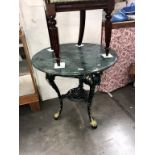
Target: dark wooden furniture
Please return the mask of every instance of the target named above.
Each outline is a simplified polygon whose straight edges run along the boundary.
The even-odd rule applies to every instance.
[[[135,27],[135,20],[129,20],[131,21],[118,22],[112,23],[112,29],[116,29],[123,28]],[[103,30],[106,26],[105,21],[102,22],[101,35],[101,45],[103,42]]]
[[[111,27],[112,29],[111,20],[111,14],[114,8],[115,0],[45,0],[46,12],[45,10],[46,16],[48,29],[50,41],[51,48],[53,49],[56,57],[56,61],[59,66],[60,64],[60,49],[58,33],[58,29],[56,25],[56,18],[55,20],[56,14],[57,12],[76,11],[80,11],[80,25],[78,45],[81,46],[83,37],[85,25],[85,14],[86,10],[101,9],[102,9],[106,12],[105,19],[106,17],[105,26],[105,39],[106,45],[105,47],[106,55],[108,55],[111,36]],[[92,24],[95,24],[93,22],[92,20]]]
[[[32,93],[26,92],[28,93],[21,96],[19,96],[19,105],[22,105],[29,104],[32,111],[39,111],[40,109],[39,98],[39,94],[37,89],[37,85],[35,79],[33,75],[33,70],[29,54],[27,45],[25,36],[23,31],[21,30],[20,29],[19,36],[19,40],[21,44],[22,48],[23,47],[24,56],[25,60],[24,58],[25,65],[24,68],[27,68],[25,72],[24,70],[24,74],[23,72],[20,65],[19,66],[19,74],[20,78],[22,76],[26,76],[30,77],[31,83],[34,86],[32,86],[34,89],[34,93]],[[28,85],[25,87],[29,87]]]
[[[131,27],[135,27],[135,21],[133,20],[128,21],[120,22],[112,23],[112,29],[125,28]],[[105,26],[104,23],[103,26]]]

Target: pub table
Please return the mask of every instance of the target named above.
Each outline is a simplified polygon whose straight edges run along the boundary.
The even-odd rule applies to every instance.
[[[32,63],[35,68],[45,73],[46,75],[46,79],[56,92],[58,96],[60,105],[60,109],[54,114],[54,118],[57,119],[60,117],[63,107],[63,98],[67,98],[71,100],[84,100],[87,104],[87,110],[91,127],[96,129],[97,125],[97,122],[93,116],[92,115],[91,110],[92,100],[94,95],[95,87],[95,86],[100,84],[100,77],[103,71],[110,67],[111,66],[115,63],[117,59],[117,55],[115,51],[110,48],[109,47],[110,55],[112,55],[107,58],[106,58],[102,55],[106,55],[106,51],[104,47],[100,45],[88,43],[84,43],[84,46],[76,46],[76,43],[70,43],[66,44],[61,44],[60,46],[61,54],[61,58],[64,63],[65,61],[65,65],[64,68],[55,68],[56,60],[55,56],[54,51],[52,51],[50,47],[43,49],[37,53],[32,57]],[[65,94],[61,95],[59,89],[57,86],[55,82],[55,77],[57,76],[75,78],[79,78],[79,84],[77,87],[70,90]],[[83,88],[83,84],[89,85],[90,89],[91,90],[87,91]]]

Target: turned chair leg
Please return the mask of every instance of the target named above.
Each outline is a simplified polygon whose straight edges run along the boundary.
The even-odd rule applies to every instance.
[[[112,25],[111,18],[111,12],[113,12],[107,9],[105,9],[106,14],[105,17],[106,18],[105,23],[105,38],[106,48],[105,46],[106,53],[106,57],[109,53],[109,49],[111,38]]]

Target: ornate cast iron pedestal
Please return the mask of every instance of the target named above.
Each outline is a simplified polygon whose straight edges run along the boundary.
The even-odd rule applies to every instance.
[[[95,119],[93,117],[91,113],[91,108],[93,96],[94,96],[95,86],[100,84],[100,74],[109,67],[113,65],[116,62],[117,58],[116,52],[111,49],[110,48],[110,52],[112,56],[111,58],[107,58],[105,59],[102,55],[102,54],[106,54],[106,49],[100,45],[95,44],[91,44],[85,43],[84,46],[78,47],[77,48],[76,43],[70,43],[68,44],[63,44],[60,46],[62,59],[65,63],[65,67],[63,68],[56,69],[55,66],[56,60],[54,56],[54,53],[50,52],[48,48],[43,49],[33,56],[32,61],[34,67],[43,72],[46,74],[46,78],[51,86],[54,88],[58,95],[59,100],[60,104],[60,108],[58,112],[54,114],[54,118],[57,119],[60,117],[63,107],[63,100],[64,98],[68,98],[71,100],[84,100],[87,104],[87,109],[91,127],[95,128],[97,127],[97,123]],[[55,77],[57,76],[75,78],[79,78],[79,86],[68,91],[68,93],[64,95],[61,95],[59,90],[55,82]],[[87,92],[83,89],[83,84],[89,85],[91,91]]]
[[[61,95],[59,90],[54,80],[55,80],[55,76],[50,74],[46,74],[46,79],[47,79],[49,83],[57,93],[58,95],[60,106],[60,107],[59,111],[54,114],[54,119],[58,120],[60,116],[63,108],[63,99],[66,98],[70,99],[71,100],[81,100],[81,99],[87,102],[87,110],[90,122],[91,127],[93,128],[97,128],[97,123],[95,119],[93,117],[91,113],[91,108],[93,96],[94,96],[95,86],[100,84],[100,74],[102,73],[98,72],[100,73],[95,73],[93,74],[76,77],[74,78],[79,78],[79,86],[68,91],[67,94],[63,95]],[[89,94],[83,89],[83,85],[84,83],[90,86],[90,89]]]

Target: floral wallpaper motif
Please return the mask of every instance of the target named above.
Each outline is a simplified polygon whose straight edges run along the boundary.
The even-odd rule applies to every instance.
[[[111,41],[111,45],[110,47],[114,49],[117,52],[118,58],[117,62],[111,67],[103,72],[100,85],[98,87],[98,91],[107,92],[111,92],[128,84],[131,80],[128,74],[128,72],[129,68],[132,63],[135,63],[135,28],[120,28],[118,29],[113,29],[112,32]],[[104,31],[103,33],[103,42],[104,40]]]

